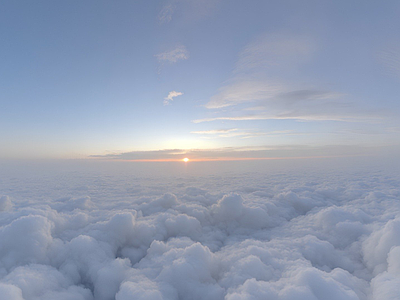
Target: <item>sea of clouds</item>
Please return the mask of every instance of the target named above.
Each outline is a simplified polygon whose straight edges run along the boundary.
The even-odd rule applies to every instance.
[[[3,165],[0,174],[0,299],[5,300],[150,300],[173,299],[242,300],[247,299],[284,300],[400,300],[400,174],[380,168],[320,167],[321,161],[315,160],[298,167],[276,162],[257,162],[257,168],[243,167],[243,163],[210,163],[206,166],[201,163],[178,164],[146,163],[107,163],[70,166],[66,163],[43,167],[39,165]]]

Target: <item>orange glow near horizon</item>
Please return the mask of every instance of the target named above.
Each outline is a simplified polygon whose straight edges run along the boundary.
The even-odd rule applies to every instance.
[[[330,158],[339,158],[361,156],[359,155],[335,155],[331,156],[315,156],[293,157],[263,157],[259,158],[245,157],[237,157],[203,158],[195,158],[187,159],[189,158],[179,159],[175,159],[171,158],[167,159],[126,159],[122,160],[116,159],[107,159],[107,161],[115,161],[138,162],[182,162],[182,161],[186,162],[190,161],[191,162],[199,162],[222,161],[244,161],[267,160],[284,160],[303,159],[307,159]]]

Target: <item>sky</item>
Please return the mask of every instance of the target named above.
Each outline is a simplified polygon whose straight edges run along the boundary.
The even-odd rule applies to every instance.
[[[0,5],[0,159],[31,158],[75,158],[145,160],[181,159],[186,156],[196,159],[217,159],[360,155],[398,148],[400,139],[400,35],[400,1],[274,1],[200,0],[132,1],[3,1]]]

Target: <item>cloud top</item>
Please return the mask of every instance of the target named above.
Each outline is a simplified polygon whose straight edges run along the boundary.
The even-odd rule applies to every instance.
[[[399,182],[398,173],[371,168],[365,173],[365,166],[326,171],[326,167],[319,169],[307,167],[301,169],[280,165],[273,169],[271,164],[261,165],[258,171],[242,171],[234,165],[229,171],[209,171],[195,177],[189,168],[182,172],[173,172],[170,165],[165,175],[157,171],[157,176],[149,177],[138,168],[114,163],[113,168],[88,169],[66,173],[49,169],[33,172],[33,177],[20,176],[10,179],[0,172],[0,191],[8,190],[15,206],[0,213],[0,293],[8,299],[42,300],[61,299],[94,300],[163,299],[167,300],[186,299],[228,300],[243,299],[299,300],[304,299],[327,300],[342,300],[397,299],[400,274],[400,192],[395,183]],[[56,172],[54,177],[48,176],[49,172]]]

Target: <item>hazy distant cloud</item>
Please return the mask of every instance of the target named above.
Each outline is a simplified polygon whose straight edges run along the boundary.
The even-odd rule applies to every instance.
[[[139,151],[134,151],[114,154],[98,155],[92,155],[92,157],[111,159],[136,160],[146,160],[169,159],[180,159],[186,156],[190,157],[192,159],[198,159],[202,158],[215,159],[223,157],[229,158],[238,157],[262,157],[265,155],[265,151],[271,150],[273,148],[259,147],[223,147],[225,148],[205,149],[167,149],[161,150]]]
[[[141,151],[135,151],[102,155],[92,155],[91,157],[102,159],[131,160],[180,160],[185,157],[189,157],[191,160],[202,159],[246,159],[273,158],[325,156],[355,155],[368,152],[368,147],[339,145],[333,146],[308,146],[304,145],[290,146],[283,145],[281,146],[270,146],[248,147],[228,147],[209,149],[172,149]]]
[[[309,36],[281,34],[267,34],[260,37],[251,43],[242,50],[239,55],[239,59],[236,65],[235,73],[258,70],[268,67],[269,71],[274,67],[276,67],[280,70],[285,67],[292,69],[296,67],[300,64],[308,61],[316,50],[316,42]]]
[[[171,63],[175,63],[179,61],[180,60],[185,60],[189,58],[189,54],[185,46],[181,45],[180,45],[175,48],[175,49],[155,55],[155,56],[160,63],[166,63],[164,62]]]
[[[379,54],[379,58],[380,60],[383,64],[387,72],[391,75],[392,75],[396,76],[400,78],[400,47],[398,48],[393,48],[383,51]]]
[[[172,104],[169,102],[172,102],[176,96],[177,97],[183,95],[183,93],[181,92],[171,91],[166,98],[164,98],[163,104],[166,105]]]
[[[386,132],[391,133],[400,133],[400,127],[388,127],[387,129],[386,127]]]
[[[282,93],[278,95],[277,94],[277,98],[288,103],[303,101],[323,100],[330,99],[334,99],[344,95],[342,94],[328,91],[316,90],[308,89],[304,89],[302,90],[295,90],[287,92]]]
[[[175,4],[171,2],[171,3],[166,4],[161,10],[158,16],[159,21],[162,25],[164,23],[168,23],[172,20],[172,16],[175,10]]]
[[[175,13],[180,11],[182,16],[186,17],[189,20],[195,20],[201,17],[206,16],[212,13],[216,8],[220,0],[168,0],[165,4],[160,11],[158,15],[158,20],[160,24],[166,24],[172,21]]]

